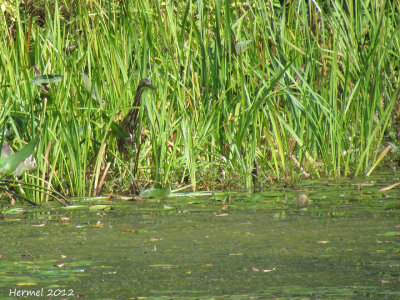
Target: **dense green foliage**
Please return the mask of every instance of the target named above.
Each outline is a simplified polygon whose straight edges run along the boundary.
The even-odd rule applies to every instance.
[[[64,3],[51,1],[51,6],[42,5],[40,13],[30,14],[26,7],[17,7],[15,16],[0,15],[0,96],[1,100],[0,123],[2,141],[9,140],[15,151],[33,139],[39,138],[36,155],[39,168],[22,178],[27,182],[59,190],[72,196],[95,195],[103,187],[103,191],[116,192],[134,186],[152,184],[167,186],[191,184],[193,188],[223,186],[250,187],[255,184],[306,176],[335,176],[366,173],[380,161],[379,154],[390,144],[393,150],[398,146],[400,41],[399,25],[400,17],[399,6],[396,1],[340,1],[327,1],[319,8],[316,1],[220,1],[106,1],[98,0],[82,6],[79,1]],[[139,173],[134,175],[131,161],[117,151],[116,138],[111,129],[113,124],[131,109],[137,82],[147,76],[159,90],[145,92],[141,110],[143,143],[139,161]],[[43,88],[33,80],[36,76],[33,65],[43,74],[63,76],[59,83],[52,83],[52,78],[44,78],[49,84]]]

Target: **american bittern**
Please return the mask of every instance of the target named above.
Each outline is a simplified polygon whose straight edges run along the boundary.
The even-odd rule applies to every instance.
[[[121,127],[129,134],[129,138],[119,137],[118,140],[118,147],[120,152],[125,153],[127,152],[127,148],[130,147],[134,148],[137,152],[137,157],[140,150],[140,144],[138,150],[136,147],[136,136],[141,133],[137,133],[138,129],[139,114],[141,103],[142,97],[142,93],[148,88],[155,90],[157,89],[151,84],[150,80],[145,78],[140,81],[136,92],[134,100],[133,107],[128,113],[121,123]]]

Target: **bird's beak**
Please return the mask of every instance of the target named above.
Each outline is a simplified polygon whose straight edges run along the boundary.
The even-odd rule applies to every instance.
[[[158,90],[151,84],[147,84],[149,85],[147,87],[152,89],[156,91]]]

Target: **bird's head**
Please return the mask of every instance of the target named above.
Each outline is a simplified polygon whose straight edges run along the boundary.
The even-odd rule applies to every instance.
[[[150,80],[146,78],[145,78],[141,80],[138,86],[138,90],[143,90],[147,88],[153,89],[154,90],[158,90],[152,85]]]

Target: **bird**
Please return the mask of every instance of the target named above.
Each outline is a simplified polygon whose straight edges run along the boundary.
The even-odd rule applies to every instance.
[[[138,132],[138,128],[139,114],[142,98],[142,93],[147,89],[157,90],[152,84],[150,80],[144,77],[139,83],[136,92],[133,104],[133,107],[122,121],[120,125],[130,137],[124,137],[120,136],[118,139],[118,148],[121,153],[127,153],[130,146],[137,151],[137,158],[140,150],[140,144],[138,150],[136,147],[136,139]]]

